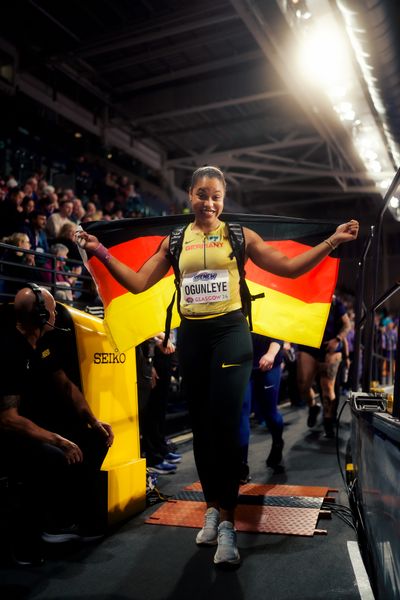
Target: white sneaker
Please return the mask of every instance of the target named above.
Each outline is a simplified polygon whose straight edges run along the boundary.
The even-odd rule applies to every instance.
[[[207,509],[205,514],[204,525],[202,529],[199,532],[196,537],[196,544],[208,546],[212,546],[217,544],[218,534],[219,512],[216,508],[211,507]]]
[[[218,527],[218,547],[214,557],[214,563],[223,566],[238,565],[240,562],[240,555],[237,547],[236,532],[232,523],[228,521],[222,521]]]

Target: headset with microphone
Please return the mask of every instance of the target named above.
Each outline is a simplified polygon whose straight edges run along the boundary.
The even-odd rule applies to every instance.
[[[46,307],[42,292],[40,287],[35,283],[29,282],[25,285],[29,288],[35,293],[35,303],[30,314],[36,325],[41,329],[43,329],[45,325],[48,325],[54,329],[60,331],[65,332],[69,332],[72,330],[69,328],[62,328],[54,325],[49,322],[50,314]]]

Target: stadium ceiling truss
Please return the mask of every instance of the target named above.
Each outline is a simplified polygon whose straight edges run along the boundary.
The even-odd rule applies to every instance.
[[[43,0],[24,2],[23,16],[14,20],[18,27],[13,30],[13,19],[4,19],[0,30],[4,43],[15,45],[19,62],[15,82],[19,90],[66,117],[79,127],[100,136],[105,145],[118,147],[162,173],[174,190],[181,189],[194,165],[216,164],[224,168],[238,204],[248,210],[261,211],[268,192],[268,207],[280,209],[291,204],[312,210],[314,200],[338,203],[351,197],[362,201],[377,198],[378,191],[355,149],[351,135],[340,120],[324,94],[300,85],[290,49],[297,33],[289,25],[282,6],[289,10],[292,1],[238,0],[170,0],[138,0],[134,2],[98,0],[94,5],[77,1],[50,3]],[[21,18],[29,21],[31,33],[21,37]]]

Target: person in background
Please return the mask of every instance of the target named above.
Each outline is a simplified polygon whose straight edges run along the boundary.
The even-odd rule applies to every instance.
[[[81,257],[78,249],[74,240],[75,238],[75,233],[77,229],[77,225],[73,223],[65,223],[61,228],[59,234],[54,243],[58,243],[62,244],[68,248],[68,258],[71,259],[76,260],[81,262]]]
[[[35,209],[35,202],[32,198],[28,196],[24,196],[24,197],[21,203],[22,212],[22,216],[24,224],[26,226],[29,222],[30,215]]]
[[[3,301],[10,301],[17,291],[24,287],[26,281],[40,279],[40,274],[35,267],[35,258],[34,254],[23,251],[31,249],[31,244],[27,233],[16,232],[11,235],[2,239],[2,242],[16,247],[16,250],[8,249],[4,250],[2,256],[2,263],[0,269],[0,287],[1,291],[4,295]]]
[[[333,296],[328,318],[320,348],[314,348],[298,344],[297,365],[297,378],[300,396],[308,404],[309,410],[307,422],[308,427],[314,427],[321,409],[321,404],[317,402],[313,386],[316,376],[319,375],[319,383],[321,390],[323,414],[323,423],[326,437],[333,438],[337,404],[335,389],[335,382],[342,356],[343,343],[350,328],[350,321],[344,304],[337,297]]]
[[[278,407],[283,355],[283,341],[252,333],[253,349],[253,367],[242,410],[241,437],[242,458],[241,475],[241,483],[246,483],[249,479],[248,452],[249,435],[250,431],[249,423],[250,411],[254,412],[260,422],[265,422],[272,436],[272,445],[265,464],[276,471],[281,470],[282,453],[284,444],[283,437],[283,419]]]
[[[32,250],[33,250],[37,253],[49,253],[49,247],[45,230],[47,219],[45,212],[41,210],[34,210],[29,215],[29,223],[25,225],[23,231],[28,235]],[[47,259],[46,257],[35,254],[36,267],[43,267]]]
[[[71,219],[74,223],[79,224],[80,224],[85,215],[86,212],[83,206],[82,200],[79,198],[74,198],[73,201],[73,210],[71,215]]]
[[[391,316],[387,316],[382,320],[381,327],[381,341],[382,355],[384,359],[382,362],[382,369],[381,380],[384,384],[389,385],[393,384],[394,380],[396,355],[398,335],[398,329],[395,322]]]
[[[67,198],[59,202],[59,212],[53,212],[48,218],[46,226],[46,232],[49,239],[53,240],[58,237],[62,226],[66,223],[74,223],[71,219],[72,214],[73,210],[73,200]]]
[[[39,211],[43,211],[48,219],[52,214],[58,211],[59,207],[59,201],[57,193],[51,193],[49,192],[40,197],[37,203],[36,207]]]
[[[344,391],[348,393],[352,388],[354,376],[354,361],[355,339],[355,316],[354,309],[351,307],[348,311],[350,326],[349,330],[346,336],[347,348],[347,354],[348,355],[344,354],[343,358],[346,362],[347,376],[346,378],[346,372],[343,378],[343,387]],[[358,389],[359,377],[356,377],[356,389]]]
[[[150,470],[160,474],[175,472],[177,464],[181,462],[181,455],[176,452],[172,452],[167,443],[165,427],[167,404],[176,349],[175,343],[170,338],[165,348],[163,344],[165,334],[161,331],[154,339],[154,352],[152,360],[152,365],[154,372],[155,380],[149,395],[143,421],[142,438],[147,464]]]
[[[97,221],[102,219],[102,211],[103,210],[99,209],[100,204],[100,201],[90,200],[86,203],[85,208],[86,212],[84,217],[82,220],[83,222],[87,222],[88,220],[93,221]]]
[[[32,176],[27,179],[24,188],[24,193],[32,198],[35,203],[36,203],[39,197],[39,181],[37,177],[36,176]]]
[[[283,363],[280,393],[280,401],[289,400],[293,407],[301,407],[303,403],[299,395],[297,383],[297,345],[288,342],[284,342],[283,351]]]
[[[266,423],[272,438],[272,445],[266,461],[267,466],[276,470],[280,467],[284,443],[283,438],[283,419],[278,407],[281,378],[284,341],[255,334],[252,334],[254,354],[252,377],[251,375],[253,411],[260,416],[261,420]]]
[[[194,215],[193,221],[186,227],[179,260],[181,300],[180,308],[181,320],[178,339],[180,366],[183,378],[184,394],[188,401],[192,424],[194,456],[207,507],[203,527],[195,538],[198,545],[218,545],[213,564],[228,568],[238,566],[240,562],[234,523],[238,495],[241,458],[240,454],[239,431],[242,404],[252,367],[252,343],[248,323],[243,313],[239,282],[240,275],[229,238],[228,225],[220,219],[224,204],[226,184],[223,172],[213,165],[194,170],[189,191],[189,198]],[[266,243],[256,232],[248,228],[243,228],[247,256],[259,267],[277,275],[294,278],[307,272],[318,264],[340,244],[354,240],[358,234],[358,222],[353,220],[339,226],[328,239],[299,255],[290,258]],[[162,279],[170,269],[172,258],[169,253],[169,235],[164,239],[153,256],[136,272],[110,254],[95,236],[82,231],[77,233],[77,241],[90,254],[100,259],[114,278],[133,294],[143,292]],[[192,295],[190,291],[199,277],[207,281],[211,273],[218,289],[226,289],[226,295],[210,293]]]
[[[55,256],[55,260],[49,258],[45,265],[47,270],[43,273],[42,278],[45,283],[50,284],[55,282],[55,288],[54,295],[57,300],[71,304],[73,303],[74,298],[74,294],[71,288],[75,285],[77,277],[81,274],[82,269],[80,265],[74,266],[70,269],[66,263],[69,250],[64,244],[57,243],[50,246],[50,253]],[[55,269],[55,273],[51,271]]]
[[[136,361],[136,371],[138,402],[138,412],[139,428],[141,452],[141,456],[144,457],[145,453],[143,442],[143,431],[145,427],[145,413],[151,389],[155,386],[156,376],[153,366],[154,348],[155,343],[153,338],[144,341],[135,347]]]
[[[24,197],[23,191],[17,186],[9,190],[4,200],[0,204],[0,237],[8,236],[16,232],[21,231],[24,225],[24,220],[25,216],[21,205]]]

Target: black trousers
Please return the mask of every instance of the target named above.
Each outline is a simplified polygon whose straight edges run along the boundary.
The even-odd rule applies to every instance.
[[[143,417],[141,423],[142,447],[145,453],[147,464],[149,466],[153,466],[163,461],[169,450],[165,440],[166,430],[166,420],[167,404],[172,371],[172,359],[171,355],[163,355],[160,351],[156,350],[154,355],[153,364],[158,376],[155,387],[150,392],[143,413]]]
[[[83,453],[83,462],[79,464],[69,465],[62,450],[50,444],[38,442],[22,436],[9,433],[1,434],[1,446],[3,454],[6,458],[6,463],[9,476],[20,484],[17,505],[17,527],[16,536],[22,538],[34,537],[44,530],[61,528],[76,522],[91,530],[99,530],[98,516],[100,512],[98,493],[100,469],[108,450],[103,437],[95,430],[86,427],[59,433],[78,444]]]
[[[183,318],[179,330],[178,346],[183,379],[183,391],[189,407],[192,424],[194,457],[206,502],[217,502],[222,509],[231,510],[236,506],[239,486],[241,457],[239,429],[242,404],[252,367],[252,341],[247,322],[241,311],[235,311],[222,316],[210,319],[192,320]]]

